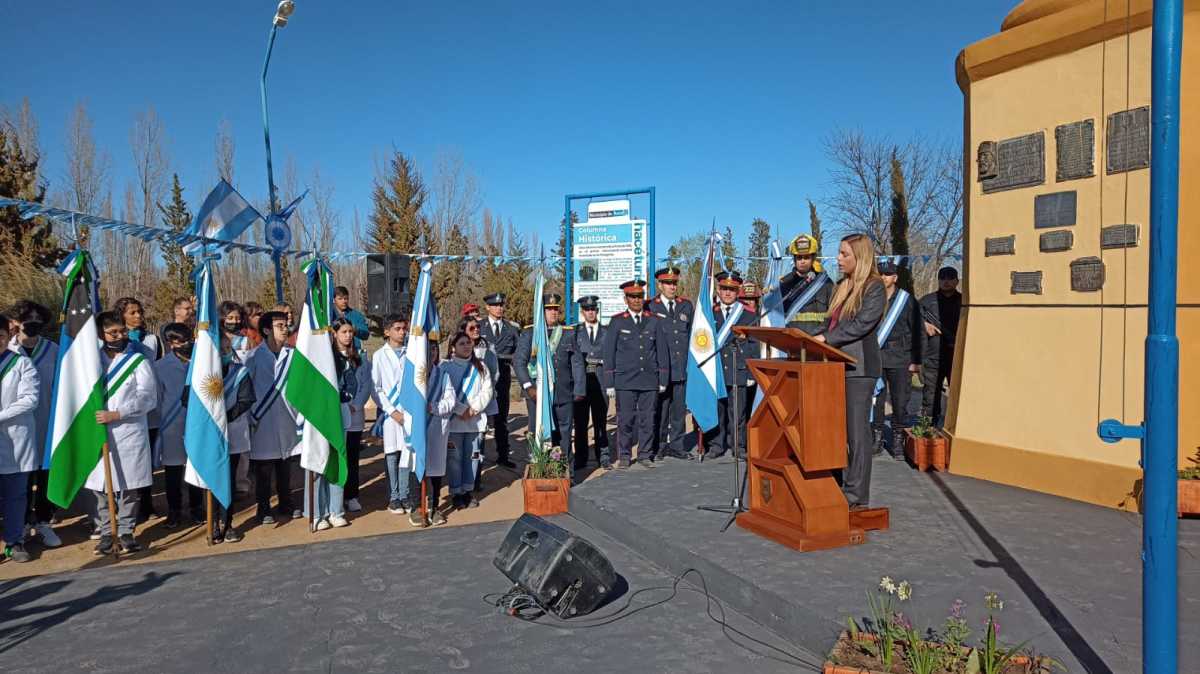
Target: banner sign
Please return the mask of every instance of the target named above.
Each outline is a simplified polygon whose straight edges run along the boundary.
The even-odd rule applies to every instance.
[[[587,220],[572,225],[572,263],[574,275],[572,286],[572,301],[589,294],[600,297],[600,317],[605,324],[610,317],[626,309],[620,285],[632,279],[648,280],[649,268],[646,220],[630,218],[630,200],[589,202]]]

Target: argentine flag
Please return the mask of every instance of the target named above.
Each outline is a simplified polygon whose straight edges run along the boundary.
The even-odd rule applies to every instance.
[[[786,264],[779,241],[772,241],[770,247],[770,258],[767,287],[764,293],[762,303],[763,315],[759,322],[762,327],[786,327],[786,318],[780,281],[781,277],[787,273]],[[784,358],[786,354],[772,346],[768,357],[775,358]]]
[[[187,235],[230,241],[236,240],[249,226],[264,222],[262,216],[225,180],[221,179],[206,198],[191,224],[183,234]],[[205,244],[200,241],[193,241],[183,246],[184,253],[197,254],[202,250]]]
[[[228,508],[232,502],[230,478],[227,422],[220,351],[220,327],[221,323],[211,271],[211,259],[202,260],[194,277],[198,301],[197,329],[192,358],[187,372],[188,398],[183,441],[187,458],[184,478],[187,483],[209,490],[222,506]]]
[[[400,393],[400,406],[404,411],[405,422],[404,430],[408,443],[414,454],[415,465],[414,470],[418,482],[424,478],[428,440],[429,412],[428,400],[429,388],[428,378],[433,369],[433,353],[439,338],[439,321],[435,303],[431,293],[432,262],[427,260],[421,263],[405,357]]]
[[[537,372],[536,383],[536,430],[538,443],[543,445],[551,441],[554,418],[552,411],[552,399],[555,383],[555,374],[545,319],[545,313],[542,307],[545,279],[543,273],[538,271],[534,298],[533,343],[532,347],[535,353]]]
[[[718,425],[717,401],[725,396],[725,386],[720,353],[716,351],[713,308],[713,264],[716,242],[719,236],[714,231],[710,238],[702,269],[695,307],[695,314],[690,333],[685,394],[686,406],[702,430],[707,432]]]

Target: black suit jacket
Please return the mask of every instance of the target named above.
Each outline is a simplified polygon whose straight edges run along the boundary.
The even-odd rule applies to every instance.
[[[832,315],[823,325],[819,334],[824,334],[827,343],[842,350],[856,359],[856,364],[847,364],[846,377],[864,377],[878,378],[881,374],[881,359],[876,330],[883,316],[886,303],[886,296],[882,281],[873,278],[864,291],[859,311],[853,316],[840,318],[835,326],[831,327]]]
[[[572,402],[575,397],[583,397],[586,393],[586,377],[582,355],[577,351],[574,330],[569,326],[565,326],[552,359],[555,377],[555,385],[552,395],[556,404]],[[522,387],[533,384],[529,369],[535,358],[532,348],[533,344],[533,331],[531,327],[524,330],[519,339],[513,362],[516,376]]]
[[[761,357],[759,341],[752,339],[739,339],[737,335],[732,333],[721,349],[723,377],[726,386],[746,386],[751,377],[747,363],[747,359]],[[718,302],[713,309],[715,333],[719,334],[724,326],[725,320],[722,305]],[[744,308],[735,325],[753,325],[757,319],[756,314]],[[736,372],[734,368],[735,351],[736,349]]]
[[[915,297],[908,295],[905,300],[905,305],[891,332],[881,348],[881,359],[883,368],[905,369],[911,364],[921,364],[923,325],[921,319],[921,310]],[[888,302],[885,312],[885,317],[891,310],[896,297],[894,294],[892,301]]]
[[[664,321],[670,360],[670,382],[681,382],[685,380],[688,350],[691,326],[694,315],[694,307],[690,300],[680,297],[675,299],[673,313],[668,311],[666,301],[659,296],[655,298],[647,305],[646,310],[653,313]]]
[[[654,391],[669,384],[669,351],[667,345],[668,338],[664,329],[664,321],[648,311],[643,310],[640,324],[635,324],[628,311],[613,316],[610,320],[603,344],[602,356],[603,360],[602,381],[606,388],[639,391]]]
[[[586,373],[599,375],[603,365],[602,350],[607,327],[598,321],[594,327],[596,332],[595,339],[590,338],[586,322],[580,322],[574,326],[574,337],[576,341],[576,349],[581,355],[584,361]]]

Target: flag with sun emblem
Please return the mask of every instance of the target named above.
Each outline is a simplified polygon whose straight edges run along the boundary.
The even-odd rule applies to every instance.
[[[725,397],[725,386],[720,353],[716,351],[714,333],[715,319],[713,313],[713,265],[716,242],[719,236],[714,231],[710,238],[703,264],[695,306],[695,313],[690,333],[685,394],[686,406],[702,430],[708,431],[718,425],[718,399]]]
[[[232,501],[229,464],[229,448],[220,346],[220,320],[211,267],[212,259],[203,259],[193,275],[198,303],[196,319],[197,323],[193,354],[186,377],[188,395],[183,439],[187,460],[184,477],[187,483],[209,490],[224,507],[228,508]]]
[[[429,422],[428,398],[429,394],[429,376],[435,366],[433,355],[439,336],[439,321],[436,306],[431,291],[432,262],[426,260],[421,263],[420,275],[414,297],[414,306],[411,320],[400,391],[401,403],[405,418],[404,431],[414,455],[415,466],[414,471],[418,480],[422,480],[425,472]]]
[[[348,471],[342,410],[330,328],[334,315],[333,299],[335,286],[331,269],[321,258],[307,261],[302,268],[306,276],[308,285],[305,303],[301,313],[295,351],[285,385],[285,399],[303,419],[300,447],[301,467],[321,475],[330,483],[344,486]]]

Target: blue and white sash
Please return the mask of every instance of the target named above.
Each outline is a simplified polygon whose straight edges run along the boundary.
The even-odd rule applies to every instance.
[[[725,345],[732,333],[732,327],[736,325],[744,309],[744,305],[736,301],[729,316],[724,322],[716,337],[716,349],[719,350]]]
[[[223,383],[225,404],[227,408],[231,407],[236,403],[237,397],[237,392],[241,384],[249,373],[249,368],[237,363],[233,363],[230,367],[230,370],[225,377]]]
[[[808,304],[829,279],[827,275],[823,273],[819,273],[809,284],[801,295],[785,308],[785,316],[789,319],[794,314]]]
[[[383,427],[389,415],[383,413],[382,408],[377,408],[376,419],[370,431],[371,436],[379,438],[383,438]],[[400,388],[400,381],[398,380],[385,395],[386,399],[391,403],[394,408],[400,408],[401,397]],[[386,345],[379,351],[384,353],[389,352],[397,359],[397,369],[402,365],[404,358],[403,352]]]
[[[897,289],[891,305],[877,331],[877,343],[881,348],[886,343],[893,329],[898,321],[909,298],[909,294],[904,289]]]
[[[132,371],[142,363],[145,359],[143,355],[135,351],[126,351],[119,360],[112,365],[105,374],[106,399],[111,398],[130,377]]]
[[[278,359],[275,365],[274,372],[274,379],[266,398],[257,405],[252,412],[252,419],[256,422],[260,421],[282,393],[284,383],[290,362],[292,351],[289,349],[287,353]]]
[[[469,396],[477,382],[479,370],[473,364],[469,364],[468,369],[470,370],[469,375],[463,377],[463,381],[459,382],[459,392],[458,401],[465,404]]]
[[[5,350],[0,356],[0,381],[1,383],[8,373],[15,365],[20,355],[16,352]]]
[[[35,347],[33,351],[29,356],[33,362],[35,368],[39,367],[40,363],[49,351],[48,347],[49,341],[44,338],[40,338],[38,343]]]

